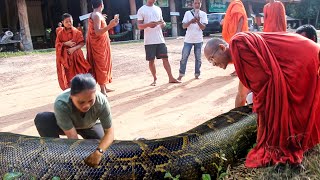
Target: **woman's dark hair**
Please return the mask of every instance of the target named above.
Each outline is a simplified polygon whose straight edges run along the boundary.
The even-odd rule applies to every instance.
[[[67,18],[72,18],[72,15],[68,13],[64,13],[62,16],[62,20],[65,20]]]
[[[296,33],[300,34],[304,32],[306,33],[306,37],[317,42],[317,33],[315,27],[309,24],[305,24],[307,25],[303,25],[297,28]]]
[[[75,95],[86,90],[94,90],[96,87],[96,82],[92,75],[88,73],[89,74],[79,74],[74,77],[71,81],[71,95]]]
[[[92,7],[95,9],[99,7],[103,2],[102,0],[91,0]]]

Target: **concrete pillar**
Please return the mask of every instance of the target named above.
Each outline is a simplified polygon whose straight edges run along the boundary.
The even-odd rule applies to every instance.
[[[177,37],[178,35],[177,19],[177,17],[175,16],[171,16],[172,32],[172,37]],[[170,12],[176,12],[175,1],[176,0],[170,0],[169,4],[170,8]]]
[[[31,51],[33,50],[33,46],[30,31],[28,17],[26,1],[24,0],[17,0],[18,16],[19,17],[20,29],[22,43],[25,51]]]
[[[89,14],[88,13],[88,5],[87,0],[80,0],[81,15]],[[85,41],[86,39],[87,32],[88,26],[88,20],[86,19],[87,20],[83,20],[84,37]]]

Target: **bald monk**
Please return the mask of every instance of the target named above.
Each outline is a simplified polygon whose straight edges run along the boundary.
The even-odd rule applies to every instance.
[[[285,8],[282,2],[273,0],[266,0],[268,3],[265,5],[263,10],[264,14],[264,27],[263,31],[266,32],[285,32],[287,28],[286,17]]]
[[[243,4],[241,1],[242,0],[232,0],[228,7],[227,11],[226,12],[225,17],[223,21],[222,35],[223,39],[227,42],[229,42],[232,37],[233,36],[237,33],[239,32],[248,31],[248,23],[247,16],[244,5]],[[235,71],[230,75],[232,76],[236,76],[236,72]]]
[[[320,61],[319,57],[320,47],[315,43],[295,33],[261,33],[241,32],[234,36],[229,44],[221,39],[213,39],[209,40],[205,47],[204,52],[205,56],[213,65],[225,69],[231,61],[233,61],[240,81],[238,95],[237,93],[238,100],[245,99],[247,91],[243,89],[248,89],[253,92],[253,111],[258,114],[257,122],[258,126],[257,133],[257,145],[248,153],[245,165],[252,168],[274,165],[283,166],[286,162],[295,168],[304,167],[300,164],[302,161],[304,152],[318,144],[320,140]],[[241,105],[236,100],[236,106]]]
[[[73,19],[71,15],[65,12],[62,16],[64,28],[62,28],[57,35],[55,49],[56,47],[56,62],[58,79],[59,85],[62,90],[69,89],[71,80],[77,74],[87,73],[91,67],[89,63],[85,59],[83,53],[81,49],[84,45],[84,41],[83,34],[73,26]]]
[[[93,9],[94,9],[90,16],[89,20],[86,47],[87,45],[87,59],[92,66],[91,73],[95,78],[98,84],[100,85],[101,93],[105,95],[109,92],[114,91],[107,88],[106,85],[112,82],[112,72],[111,49],[110,40],[108,30],[113,28],[119,23],[119,19],[112,19],[108,25],[107,24],[101,10],[105,9],[104,8],[103,0],[93,0],[91,1]]]

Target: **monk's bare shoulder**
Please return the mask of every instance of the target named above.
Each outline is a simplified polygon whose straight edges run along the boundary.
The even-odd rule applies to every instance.
[[[102,14],[97,12],[92,12],[91,17],[92,19],[97,20],[97,19],[102,20],[103,18]]]

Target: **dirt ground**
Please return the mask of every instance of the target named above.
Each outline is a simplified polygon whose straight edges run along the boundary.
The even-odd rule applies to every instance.
[[[190,56],[186,74],[181,84],[168,84],[168,79],[160,60],[156,61],[158,80],[157,87],[149,86],[152,80],[145,57],[143,42],[134,42],[136,43],[112,44],[113,62],[113,81],[108,87],[116,90],[109,94],[115,132],[115,139],[132,139],[137,137],[152,138],[158,138],[177,134],[188,130],[234,107],[234,100],[237,90],[238,78],[228,75],[235,70],[232,64],[225,70],[211,66],[203,56],[202,73],[199,80],[194,79],[194,61],[193,50]],[[56,72],[55,53],[32,55],[0,59],[0,125],[0,131],[17,133],[38,136],[33,120],[36,114],[43,111],[53,111],[53,103],[56,97],[61,91],[58,85]],[[179,64],[183,42],[182,38],[166,40],[170,59],[173,75],[178,77]]]

